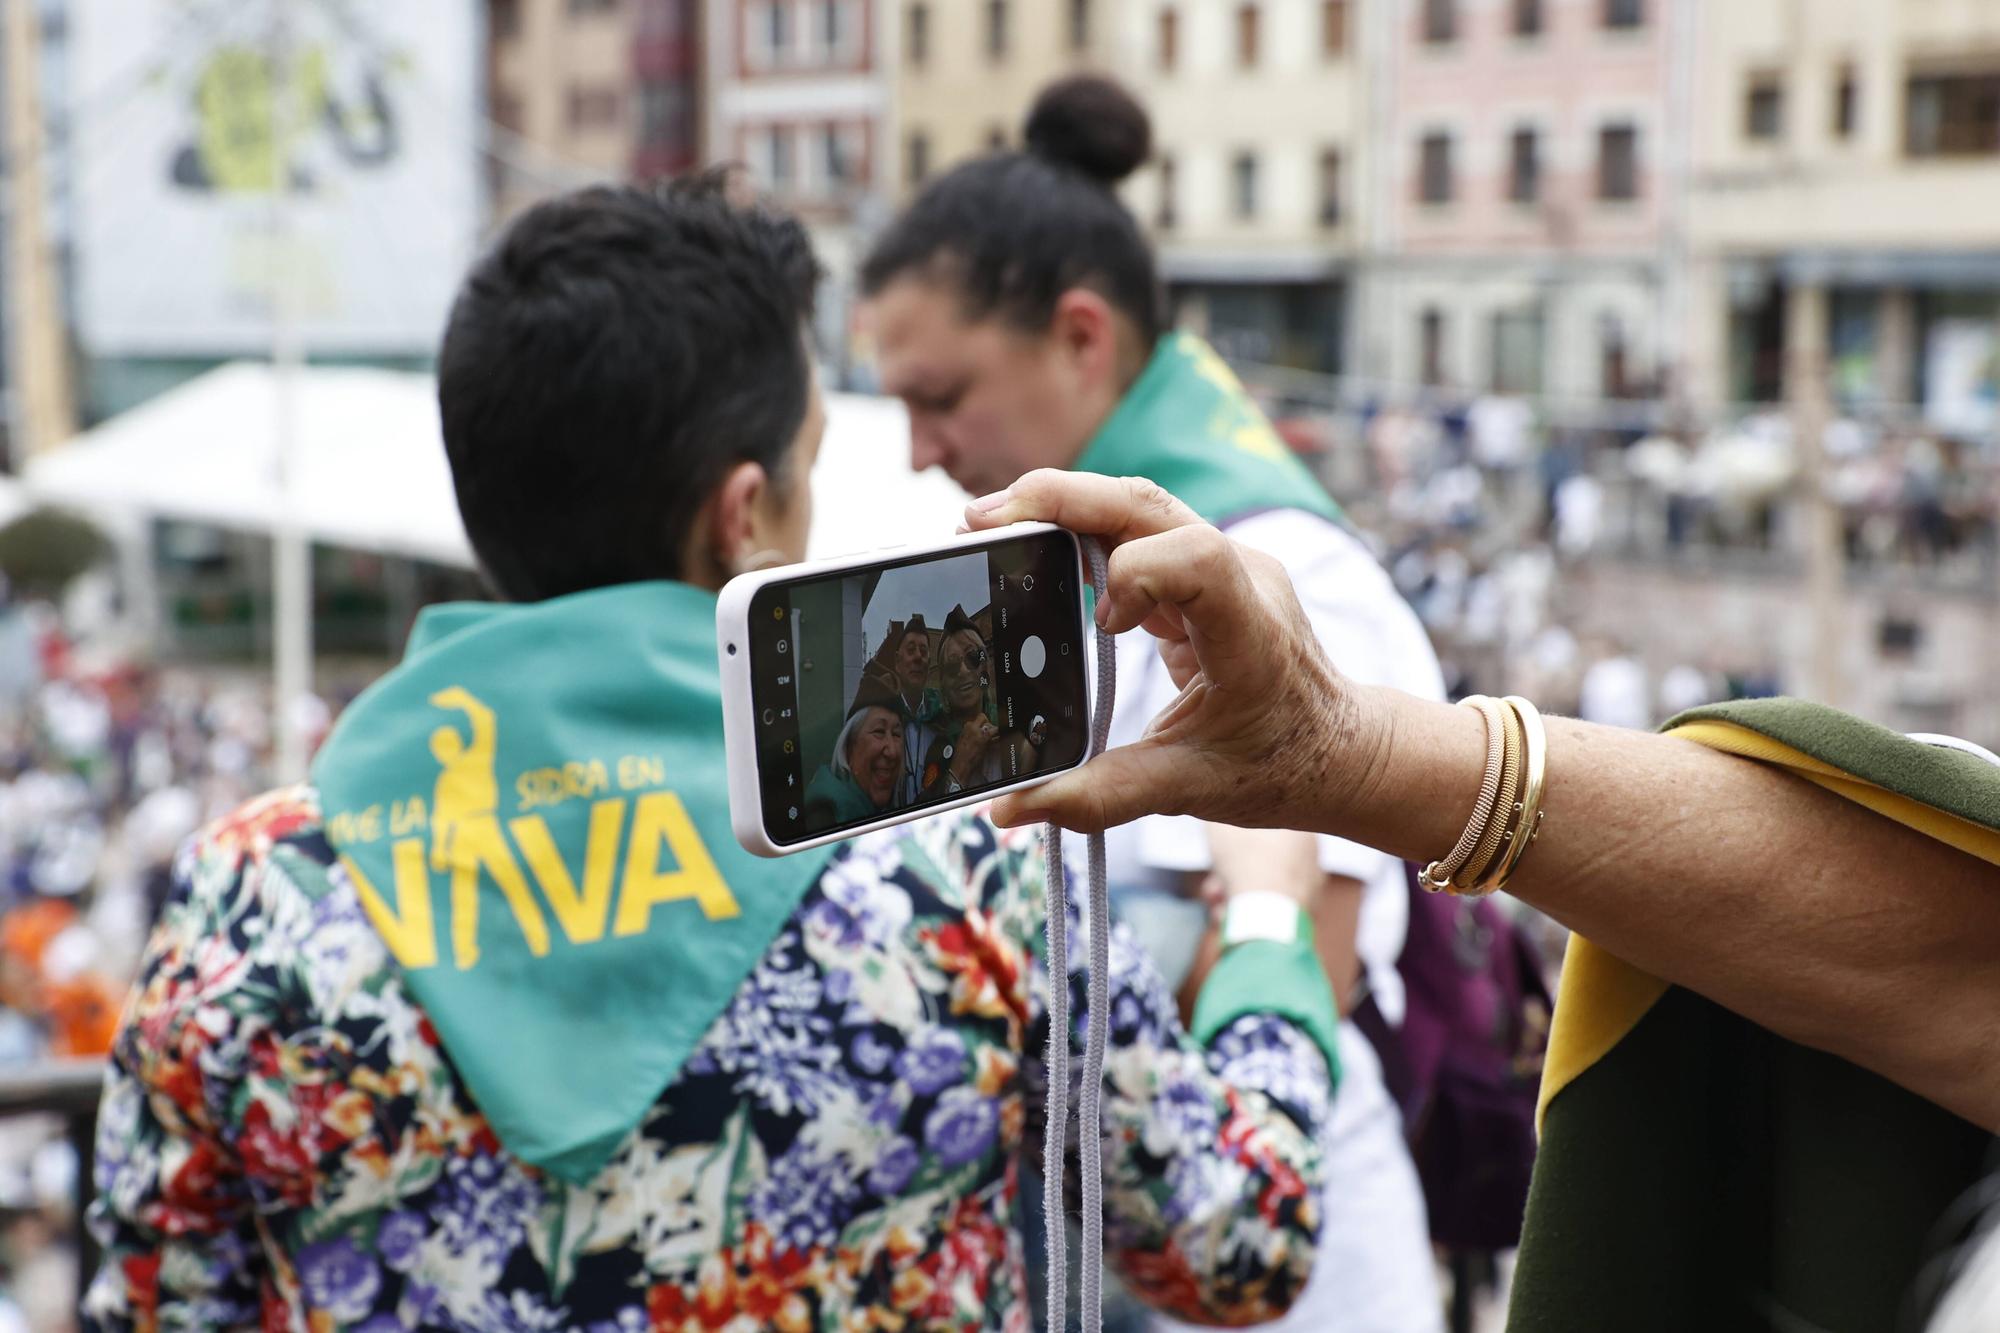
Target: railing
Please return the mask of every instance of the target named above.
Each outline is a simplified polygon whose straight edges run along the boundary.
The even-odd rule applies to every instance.
[[[85,1211],[93,1192],[94,1144],[98,1109],[106,1068],[104,1060],[54,1060],[0,1069],[0,1117],[50,1113],[61,1117],[77,1160],[73,1222],[74,1239],[78,1262],[78,1305],[95,1272],[99,1254],[86,1226]]]

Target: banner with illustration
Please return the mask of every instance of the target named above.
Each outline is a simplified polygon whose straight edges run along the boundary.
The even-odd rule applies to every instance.
[[[86,350],[95,355],[218,356],[264,350],[270,344],[276,274],[282,273],[308,351],[429,355],[443,324],[454,283],[474,252],[480,220],[482,26],[475,0],[344,0],[331,4],[281,4],[279,0],[70,0],[65,67],[79,331]],[[273,201],[282,166],[289,185],[283,229]]]

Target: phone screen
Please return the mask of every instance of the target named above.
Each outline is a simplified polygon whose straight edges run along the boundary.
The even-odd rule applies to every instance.
[[[1088,743],[1083,606],[1074,539],[1065,533],[1043,531],[970,551],[917,557],[763,586],[750,603],[750,645],[759,781],[766,830],[774,843],[784,845],[963,798],[1080,763]]]

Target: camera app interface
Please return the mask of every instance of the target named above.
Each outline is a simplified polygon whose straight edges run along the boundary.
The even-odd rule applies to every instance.
[[[1044,532],[968,553],[891,563],[830,577],[772,584],[759,591],[751,608],[753,690],[765,824],[775,842],[785,844],[961,798],[1080,762],[1088,739],[1079,588],[1074,543],[1064,534]]]

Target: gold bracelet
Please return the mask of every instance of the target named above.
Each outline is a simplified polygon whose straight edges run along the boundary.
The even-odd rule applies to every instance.
[[[1451,881],[1451,892],[1465,893],[1482,880],[1501,854],[1512,814],[1521,796],[1524,743],[1520,724],[1512,709],[1502,703],[1500,707],[1504,740],[1502,779],[1497,791],[1492,811],[1474,853]]]
[[[1468,823],[1454,846],[1446,856],[1427,865],[1419,875],[1420,882],[1429,892],[1440,892],[1447,888],[1476,850],[1496,807],[1506,754],[1504,706],[1487,696],[1475,695],[1461,700],[1460,704],[1480,713],[1485,723],[1487,739],[1487,760],[1477,801]]]
[[[1518,719],[1523,731],[1526,755],[1520,802],[1512,822],[1514,826],[1505,852],[1492,872],[1492,885],[1483,891],[1494,892],[1504,888],[1538,835],[1545,812],[1542,808],[1547,776],[1547,737],[1541,716],[1531,701],[1519,696],[1507,696],[1503,702]]]

